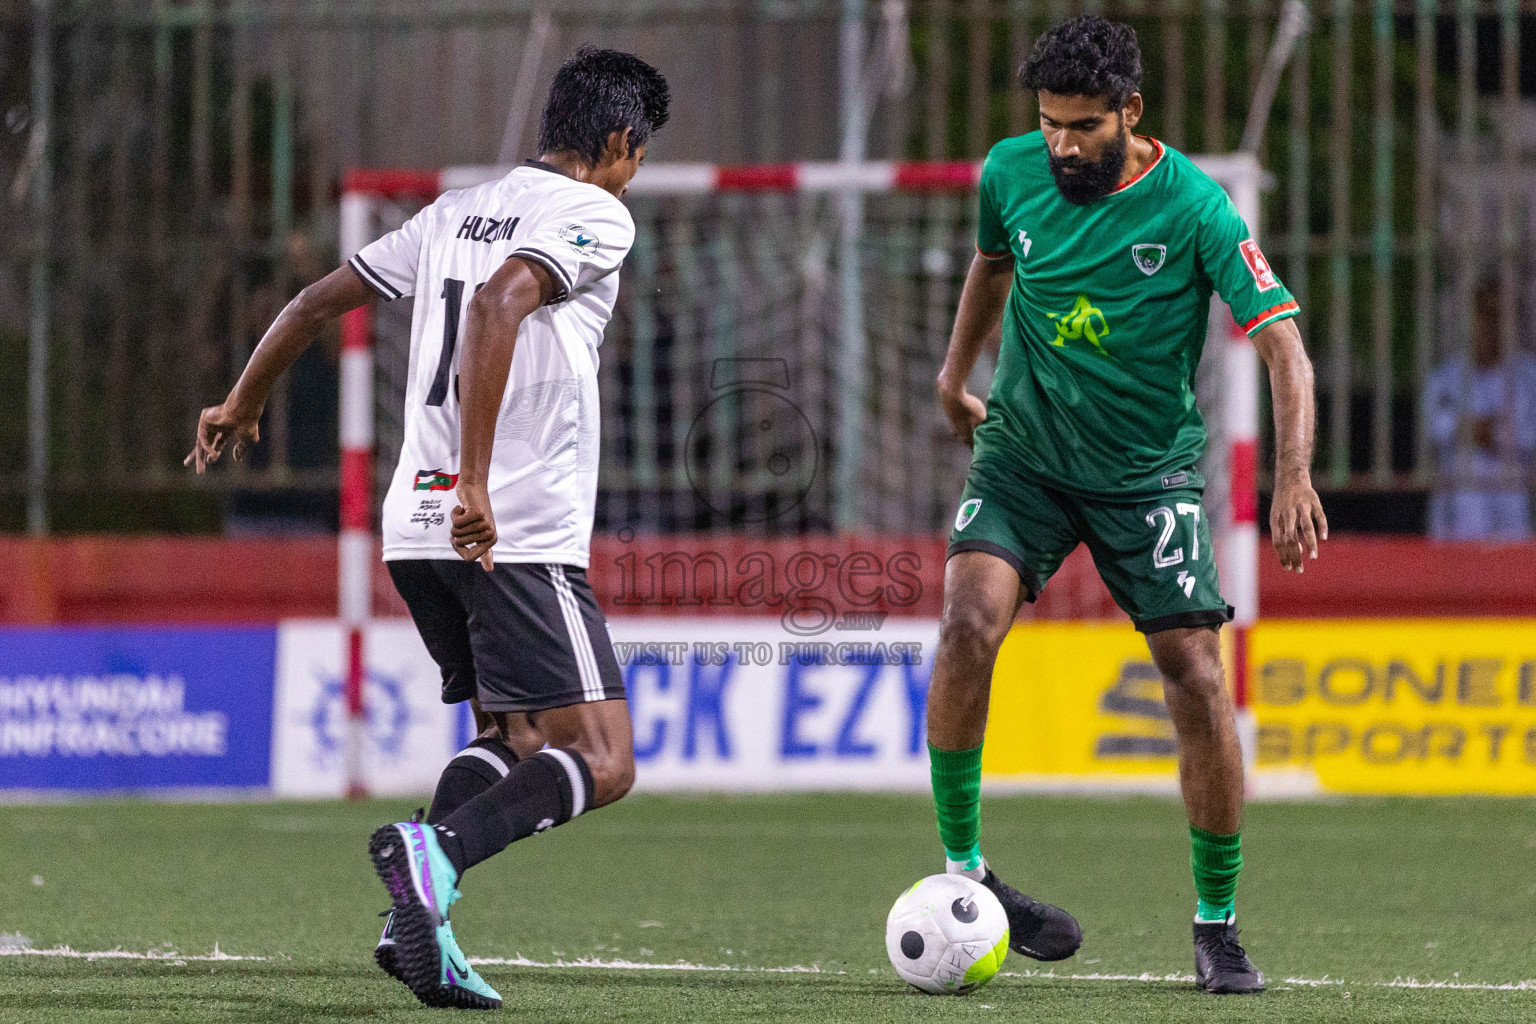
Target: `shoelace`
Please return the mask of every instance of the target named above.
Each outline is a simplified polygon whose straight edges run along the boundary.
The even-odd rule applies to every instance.
[[[1250,970],[1245,952],[1238,939],[1238,932],[1224,930],[1215,939],[1209,951],[1213,965],[1223,971],[1242,972]]]

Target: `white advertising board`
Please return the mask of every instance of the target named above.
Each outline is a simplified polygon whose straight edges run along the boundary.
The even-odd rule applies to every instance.
[[[611,634],[628,690],[634,724],[638,790],[750,791],[864,789],[927,790],[928,776],[924,723],[936,621],[885,619],[878,630],[798,636],[771,618],[634,618],[610,619]],[[407,619],[371,623],[366,638],[367,677],[364,764],[371,791],[386,795],[429,794],[444,763],[473,735],[466,706],[446,707],[439,702],[440,675]],[[273,790],[279,796],[318,797],[343,794],[347,723],[341,687],[342,630],[335,621],[292,621],[279,627],[272,772]]]
[[[926,789],[929,785],[924,723],[936,621],[886,620],[879,631],[801,637],[786,631],[778,621],[762,619],[614,619],[610,628],[626,681],[635,729],[638,789],[664,790]]]
[[[371,792],[381,795],[430,794],[444,765],[470,736],[467,706],[447,706],[440,702],[440,674],[409,620],[382,620],[371,623],[365,634],[365,659],[363,771]],[[338,797],[346,793],[347,717],[343,689],[343,629],[335,620],[298,620],[281,623],[278,633],[272,751],[272,790],[277,797]]]

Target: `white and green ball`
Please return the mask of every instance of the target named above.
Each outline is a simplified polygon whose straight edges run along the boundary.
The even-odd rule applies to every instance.
[[[998,974],[1008,950],[1009,929],[1005,913],[997,898],[979,883],[961,875],[937,874],[920,880],[898,898],[887,918],[886,941],[888,956],[898,975],[916,988],[933,994],[964,994],[984,985]]]

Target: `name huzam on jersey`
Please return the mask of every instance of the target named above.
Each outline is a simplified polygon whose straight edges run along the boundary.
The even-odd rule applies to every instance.
[[[557,288],[550,302],[525,319],[518,334],[508,385],[500,406],[488,486],[499,539],[492,553],[497,562],[552,562],[587,567],[595,505],[600,424],[597,387],[598,351],[618,293],[620,267],[634,240],[634,223],[622,203],[601,188],[572,179],[550,165],[531,160],[497,181],[445,194],[397,230],[368,245],[348,263],[386,301],[414,297],[402,452],[382,508],[385,559],[458,559],[450,541],[451,513],[460,467],[459,349],[469,300],[500,266],[514,255],[545,267]]]

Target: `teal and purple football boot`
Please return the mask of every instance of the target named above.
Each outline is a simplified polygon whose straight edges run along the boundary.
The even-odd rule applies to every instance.
[[[369,850],[375,869],[391,895],[392,909],[375,956],[381,966],[407,985],[420,1001],[428,1006],[499,1010],[503,999],[469,965],[457,943],[448,918],[449,908],[461,895],[456,888],[457,872],[441,849],[432,826],[408,820],[379,828],[371,837]]]

